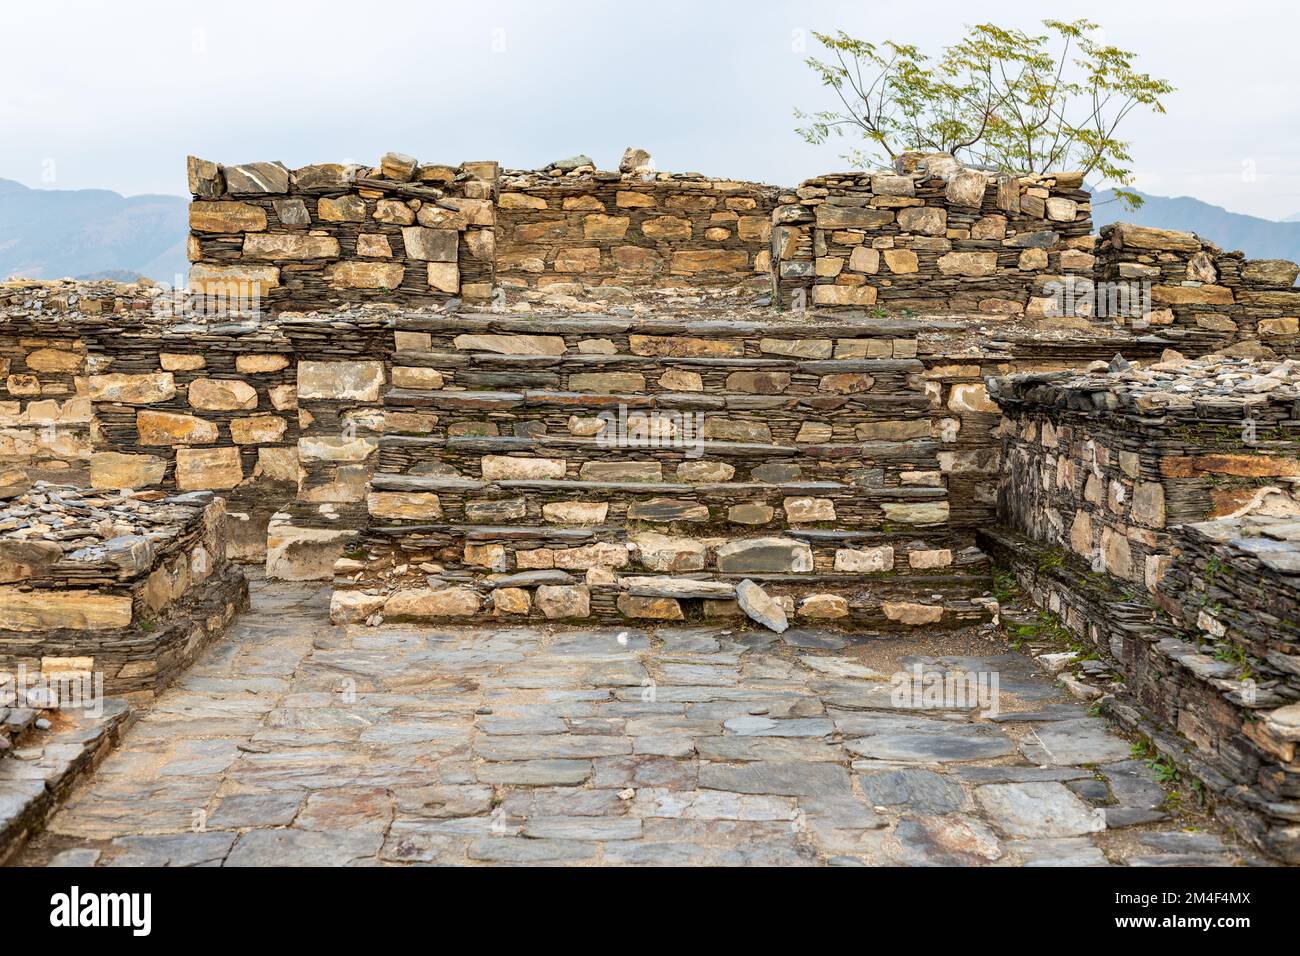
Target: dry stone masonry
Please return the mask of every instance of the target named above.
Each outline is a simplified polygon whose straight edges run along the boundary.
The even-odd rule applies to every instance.
[[[270,579],[333,581],[333,621],[543,625],[605,621],[620,628],[748,617],[777,632],[826,627],[902,633],[998,619],[989,556],[1015,569],[1028,595],[1090,654],[1048,654],[1061,682],[1140,734],[1210,793],[1218,811],[1265,852],[1295,862],[1300,844],[1300,627],[1297,623],[1298,267],[1222,251],[1195,235],[1116,224],[1092,235],[1090,198],[1078,173],[1014,176],[964,167],[942,154],[905,154],[893,170],[822,175],[791,189],[657,170],[645,150],[629,150],[615,171],[579,155],[530,172],[481,161],[441,167],[390,152],[376,166],[190,163],[189,291],[139,284],[10,281],[0,293],[0,668],[102,670],[112,693],[149,700],[243,604],[244,581],[230,560],[262,562]],[[3,712],[9,751],[25,746],[40,715],[21,706]],[[27,794],[20,820],[40,820],[53,796]]]
[[[409,303],[442,303],[453,297],[487,299],[492,288],[496,162],[470,162],[458,166],[420,165],[412,157],[390,152],[373,168],[324,163],[291,170],[274,161],[227,166],[189,157],[191,289],[201,294],[236,299],[256,294],[275,308],[313,309],[339,304],[398,300]]]
[[[207,642],[218,635],[248,599],[243,572],[226,560],[224,501],[208,492],[169,497],[156,493],[103,493],[40,483],[6,502],[0,514],[0,671],[13,676],[21,667],[33,675],[70,671],[102,675],[106,693],[145,702],[177,675]]]
[[[797,299],[824,307],[947,309],[996,315],[1046,315],[1057,299],[1057,289],[1090,289],[1094,263],[1090,196],[1082,187],[1082,174],[1018,177],[965,168],[945,154],[904,154],[893,172],[830,174],[805,181],[792,196],[783,196],[773,215],[772,250],[774,281],[780,303],[788,307]]]
[[[982,511],[951,500],[942,448],[966,417],[996,419],[985,407],[962,408],[961,390],[916,358],[916,344],[887,323],[823,324],[812,339],[797,327],[751,322],[464,316],[396,319],[393,366],[363,548],[341,560],[334,609],[339,620],[464,618],[672,620],[739,613],[737,584],[764,581],[790,617],[892,627],[926,624],[950,626],[985,616],[985,567],[972,539]]]
[[[1025,375],[993,381],[992,395],[1004,409],[1004,464],[999,503],[1002,528],[987,535],[986,546],[1016,568],[1041,605],[1057,615],[1065,629],[1113,661],[1124,680],[1109,708],[1121,719],[1149,734],[1159,749],[1223,800],[1222,812],[1262,848],[1293,862],[1300,861],[1300,721],[1300,616],[1296,611],[1300,569],[1300,421],[1296,415],[1300,370],[1292,361],[1265,362],[1217,356],[1192,361],[1172,355],[1141,369],[1118,362],[1083,376],[1068,373]]]

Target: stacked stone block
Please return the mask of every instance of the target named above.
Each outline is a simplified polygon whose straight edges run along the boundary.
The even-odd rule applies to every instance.
[[[1300,266],[1284,260],[1248,260],[1241,252],[1225,252],[1192,233],[1118,223],[1101,228],[1096,279],[1106,295],[1107,314],[1113,322],[1158,335],[1172,328],[1193,333],[1203,352],[1235,342],[1256,341],[1284,354],[1293,354],[1300,339],[1300,292],[1293,288]]]
[[[823,326],[812,339],[788,325],[586,318],[398,317],[392,378],[363,548],[338,563],[336,617],[473,617],[560,619],[667,619],[735,613],[735,586],[746,577],[761,582],[786,602],[794,616],[880,627],[960,623],[984,616],[982,556],[970,545],[982,510],[950,495],[944,448],[951,437],[953,386],[916,359],[916,339],[901,337],[896,324]],[[694,428],[699,443],[680,441]]]
[[[291,580],[327,579],[342,549],[366,523],[365,502],[384,425],[383,395],[388,388],[393,339],[391,314],[384,310],[356,310],[328,316],[282,316],[281,327],[296,357],[295,386],[299,425],[296,454],[299,469],[297,495],[272,519],[267,538],[266,568],[269,576]]]
[[[908,154],[893,172],[831,174],[807,180],[773,213],[772,258],[775,293],[782,307],[804,306],[949,310],[996,315],[1047,315],[1065,300],[1064,289],[1087,297],[1094,265],[1090,196],[1078,172],[1016,177],[966,168],[942,153],[919,157]]]
[[[31,675],[73,672],[101,675],[106,693],[146,701],[170,682],[247,602],[247,585],[241,572],[227,561],[224,501],[206,492],[169,497],[148,493],[133,495],[94,492],[40,483],[0,507],[0,670],[14,675],[21,666]]]
[[[1295,418],[1298,378],[1288,364],[1212,358],[1197,362],[1171,359],[1140,370],[1019,376],[993,381],[990,394],[1004,408],[1004,463],[999,500],[1001,526],[981,536],[981,542],[999,560],[1013,567],[1039,606],[1056,614],[1067,630],[1115,662],[1124,685],[1106,707],[1113,717],[1148,736],[1164,755],[1203,784],[1226,819],[1261,848],[1293,863],[1300,860],[1300,770],[1294,747],[1300,736],[1300,660],[1296,620],[1300,504],[1294,495],[1300,476],[1300,423]]]
[[[492,162],[471,162],[459,166],[421,165],[411,157],[389,152],[375,168],[322,163],[293,170],[273,161],[227,166],[189,157],[191,290],[209,297],[258,298],[259,308],[309,310],[369,302],[441,303],[453,298],[488,299],[493,283],[494,194],[497,166]]]
[[[765,287],[769,266],[770,217],[778,193],[774,187],[684,174],[591,171],[576,175],[552,175],[545,172],[508,171],[502,178],[498,200],[497,261],[498,283],[505,289],[555,289],[603,286],[716,288],[755,284]]]

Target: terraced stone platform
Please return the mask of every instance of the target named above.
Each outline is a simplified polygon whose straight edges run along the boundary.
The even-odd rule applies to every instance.
[[[796,618],[881,628],[970,623],[987,617],[988,564],[972,538],[992,502],[960,455],[987,444],[996,416],[979,383],[980,367],[918,358],[918,336],[945,326],[932,320],[827,322],[753,321],[601,315],[552,317],[406,315],[395,320],[391,379],[362,540],[336,567],[337,621],[484,616],[538,620],[679,620],[736,616],[735,585],[747,578],[763,585]]]
[[[853,637],[819,628],[794,628],[782,634],[714,625],[637,628],[332,626],[327,621],[328,589],[254,582],[252,609],[127,731],[122,742],[16,862],[94,865],[739,864],[808,865],[1188,865],[1255,862],[1185,800],[1177,806],[1130,747],[1022,656],[1007,649],[994,628],[918,632],[906,639]],[[889,676],[904,673],[999,675],[998,713],[984,715],[968,706],[932,707],[916,696],[896,698]]]

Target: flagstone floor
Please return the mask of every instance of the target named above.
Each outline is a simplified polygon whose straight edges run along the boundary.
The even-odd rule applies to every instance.
[[[328,624],[328,590],[255,582],[252,609],[127,732],[123,742],[16,861],[28,865],[716,864],[723,865],[1193,865],[1241,862],[1252,858],[1204,817],[1178,809],[1124,740],[989,630],[885,639],[801,628],[778,635],[736,627],[617,629],[341,627]],[[997,681],[996,714],[955,707],[909,706],[898,689],[922,687],[912,704],[957,704],[934,696],[936,672]]]

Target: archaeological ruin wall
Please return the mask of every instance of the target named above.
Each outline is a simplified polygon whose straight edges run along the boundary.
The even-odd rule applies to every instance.
[[[1031,595],[1087,650],[1114,662],[1125,682],[1107,708],[1115,717],[1149,738],[1162,755],[1205,787],[1233,826],[1269,853],[1300,862],[1300,618],[1300,496],[1300,424],[1295,414],[1300,379],[1288,361],[1271,363],[1211,356],[1197,362],[1171,356],[1138,370],[1021,375],[992,382],[992,395],[1005,412],[998,527],[980,536],[983,547],[1014,570]]]
[[[504,289],[554,289],[572,286],[725,288],[746,285],[761,289],[769,285],[771,216],[779,190],[765,185],[707,178],[696,174],[657,174],[625,160],[621,172],[603,172],[586,163],[567,170],[555,167],[540,172],[506,171],[501,178],[497,214],[497,283]]]
[[[410,157],[390,152],[374,169],[325,163],[291,170],[277,162],[261,162],[227,166],[189,157],[190,217],[190,287],[200,294],[237,301],[255,296],[269,309],[305,311],[374,301],[433,306],[454,297],[487,300],[493,284],[494,197],[497,166],[494,162],[470,162],[459,166],[421,165]]]
[[[1063,292],[1086,294],[1094,268],[1090,194],[1082,188],[1082,174],[1018,177],[963,168],[949,157],[907,154],[894,172],[830,174],[807,180],[774,211],[772,241],[774,283],[782,307],[806,303],[819,307],[892,308],[919,311],[950,310],[993,315],[1046,315]]]

